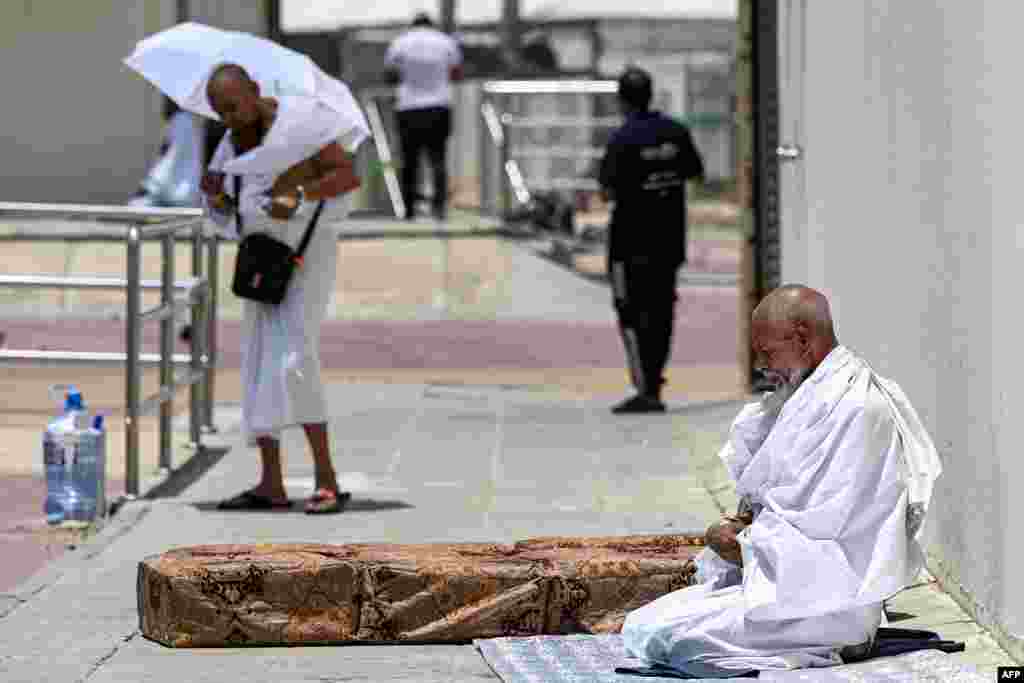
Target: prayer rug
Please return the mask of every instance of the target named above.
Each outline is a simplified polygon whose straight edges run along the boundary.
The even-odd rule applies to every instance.
[[[615,634],[598,635],[575,634],[562,636],[504,637],[473,641],[494,672],[506,683],[644,683],[662,681],[678,681],[678,676],[669,672],[666,677],[642,676],[615,673],[616,667],[643,667],[642,661],[628,656],[620,636]],[[712,681],[729,679],[703,679]]]
[[[641,683],[677,680],[688,677],[674,672],[648,668],[639,660],[628,656],[619,634],[592,635],[575,634],[562,636],[505,637],[473,641],[475,645],[495,673],[506,683]],[[919,683],[923,681],[977,683],[992,679],[960,659],[937,650],[920,650],[894,656],[879,657],[857,663],[827,668],[761,672],[756,680],[780,683],[845,683],[855,681],[866,681],[882,683]],[[691,678],[689,680],[719,681],[747,679]],[[629,669],[633,673],[618,673],[616,669],[623,671]]]

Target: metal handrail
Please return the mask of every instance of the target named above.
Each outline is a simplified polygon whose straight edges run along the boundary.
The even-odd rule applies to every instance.
[[[70,277],[27,275],[0,275],[0,287],[11,288],[79,289],[84,290],[122,290],[129,284],[126,279],[121,278],[69,276]],[[151,280],[144,280],[140,282],[141,289],[160,289],[162,285],[161,281]],[[187,290],[196,285],[192,279],[175,282],[174,289]]]
[[[506,127],[514,128],[613,128],[621,125],[623,121],[622,117],[613,116],[601,117],[579,118],[551,116],[541,117],[521,116],[505,114],[500,117],[502,122]]]
[[[517,158],[550,158],[554,157],[581,158],[595,160],[602,159],[605,149],[596,147],[583,147],[528,145],[518,145],[510,148],[510,154]]]
[[[100,352],[0,350],[0,361],[16,361],[101,364],[124,363],[126,368],[125,396],[126,498],[135,498],[140,494],[139,447],[139,418],[159,409],[159,467],[166,473],[172,468],[171,447],[172,401],[179,387],[190,386],[190,438],[193,448],[202,451],[202,431],[213,432],[214,381],[216,364],[216,332],[218,255],[218,238],[204,235],[202,209],[0,202],[0,217],[66,219],[81,218],[128,222],[123,237],[128,253],[125,279],[96,277],[0,276],[0,287],[125,290],[126,298],[126,352]],[[179,231],[191,230],[192,258],[192,277],[175,282],[174,248]],[[160,240],[162,257],[160,281],[141,280],[141,246],[147,240]],[[193,309],[190,354],[174,354],[174,321],[188,309]],[[151,320],[160,321],[160,350],[158,354],[141,354],[141,324]],[[159,365],[160,388],[154,396],[141,399],[141,365]],[[160,289],[161,303],[143,311],[141,304],[142,290]],[[188,364],[189,370],[175,377],[174,365]],[[95,238],[99,241],[109,241],[109,233]],[[205,241],[207,260],[203,263]]]
[[[589,80],[547,79],[527,80],[498,80],[485,83],[483,87],[484,92],[491,94],[613,94],[617,92],[618,85],[616,80],[601,79]]]
[[[204,210],[197,208],[146,207],[111,205],[90,205],[58,203],[0,202],[0,215],[7,217],[71,219],[80,218],[144,223],[148,221],[159,221],[174,229],[204,215]],[[183,219],[172,223],[167,223],[167,219]]]

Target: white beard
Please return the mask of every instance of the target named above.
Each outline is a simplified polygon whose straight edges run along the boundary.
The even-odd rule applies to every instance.
[[[811,373],[808,368],[804,368],[800,369],[794,369],[790,370],[786,379],[786,385],[791,386],[794,391],[807,379]]]
[[[792,396],[811,373],[806,369],[793,369],[783,373],[771,373],[770,378],[777,380],[776,388],[770,392],[770,404],[773,408],[778,409]]]

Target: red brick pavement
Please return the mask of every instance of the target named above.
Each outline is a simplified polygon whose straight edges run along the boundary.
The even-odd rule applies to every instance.
[[[67,535],[61,535],[47,527],[42,511],[46,488],[45,481],[40,477],[6,475],[0,477],[0,509],[3,515],[0,524],[0,554],[4,558],[0,565],[0,593],[11,591],[46,564],[65,553]],[[108,500],[124,494],[123,482],[107,482]]]
[[[741,257],[737,242],[722,240],[691,240],[687,247],[687,268],[696,272],[719,274],[735,273],[739,272]]]
[[[622,367],[624,363],[621,344],[610,309],[608,323],[538,320],[433,320],[429,321],[377,320],[331,320],[324,324],[321,343],[323,364],[331,368],[377,369],[435,368],[439,369],[500,368]],[[736,334],[739,299],[735,287],[690,287],[680,290],[672,360],[673,365],[731,364],[736,358]],[[13,349],[72,349],[80,351],[110,351],[124,348],[124,329],[121,321],[60,319],[56,321],[9,321],[2,323],[7,335],[6,347]],[[240,324],[236,321],[221,321],[219,328],[220,360],[224,368],[237,368],[240,361]],[[146,326],[143,337],[143,350],[156,351],[158,347],[158,327]]]

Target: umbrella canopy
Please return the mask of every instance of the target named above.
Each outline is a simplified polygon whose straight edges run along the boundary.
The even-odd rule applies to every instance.
[[[187,22],[150,36],[138,43],[133,53],[124,62],[184,109],[211,119],[219,119],[206,98],[206,85],[213,70],[220,64],[233,63],[242,66],[259,85],[263,95],[274,97],[297,95],[317,98],[344,116],[363,118],[347,86],[326,74],[308,57],[264,38],[241,32],[227,31],[191,22]]]

